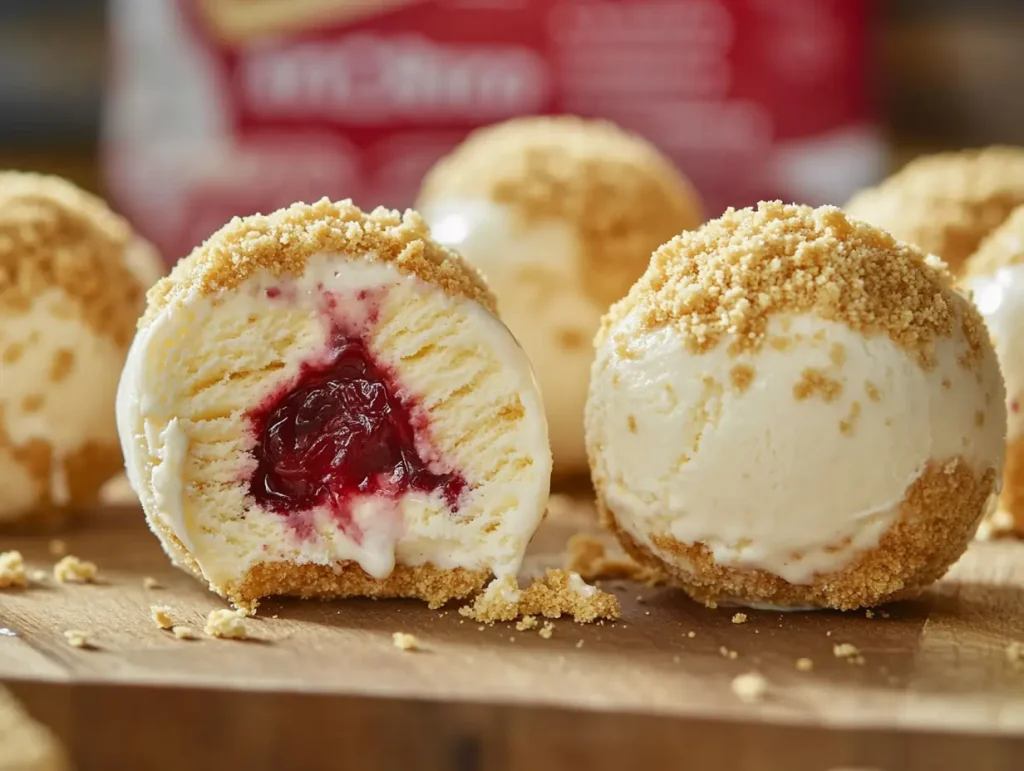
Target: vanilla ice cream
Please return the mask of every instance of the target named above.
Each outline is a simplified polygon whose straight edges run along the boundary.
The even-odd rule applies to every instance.
[[[418,203],[436,238],[482,270],[496,294],[503,319],[523,345],[537,373],[545,400],[556,474],[571,475],[586,469],[582,416],[593,353],[591,343],[602,314],[641,274],[653,249],[667,239],[700,223],[700,204],[690,184],[648,143],[607,123],[564,117],[518,119],[476,132],[426,176]]]
[[[526,355],[494,313],[494,299],[478,274],[454,254],[434,244],[419,215],[379,210],[366,215],[348,202],[334,204],[324,200],[312,206],[298,204],[272,215],[232,221],[183,262],[153,292],[123,374],[117,402],[118,424],[129,476],[151,526],[172,559],[208,581],[211,588],[245,608],[271,594],[415,596],[437,603],[476,591],[490,575],[514,575],[546,507],[551,464],[543,407]]]
[[[965,262],[986,235],[1001,224],[1015,207],[1024,204],[1024,148],[995,146],[984,149],[942,153],[917,158],[878,185],[861,191],[851,198],[844,208],[849,215],[884,229],[899,239],[915,244],[926,252],[941,257],[956,276],[963,272]]]
[[[1007,453],[999,511],[989,524],[993,530],[1012,529],[1024,533],[1024,352],[1020,349],[1024,338],[1024,206],[1021,206],[981,244],[977,252],[967,260],[964,283],[986,323],[999,358],[1007,392]]]
[[[96,503],[99,488],[123,466],[113,416],[118,376],[144,304],[145,280],[137,276],[157,262],[151,247],[133,236],[128,225],[97,199],[58,177],[9,172],[0,175],[0,360],[0,522],[67,507]]]
[[[631,554],[670,573],[696,598],[753,605],[853,608],[912,594],[940,576],[965,549],[984,512],[993,505],[1003,458],[1004,392],[996,358],[977,312],[952,287],[945,269],[879,230],[847,219],[839,210],[764,203],[755,210],[730,211],[691,234],[684,234],[658,249],[646,274],[606,316],[600,331],[587,408],[587,442],[600,508]]]

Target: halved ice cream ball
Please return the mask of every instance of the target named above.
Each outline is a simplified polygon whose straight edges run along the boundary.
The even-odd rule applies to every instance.
[[[587,438],[593,477],[604,518],[636,559],[665,571],[696,599],[753,606],[856,608],[914,595],[942,575],[965,549],[985,512],[994,506],[1004,454],[1004,390],[996,357],[979,314],[951,285],[949,273],[918,250],[829,206],[817,209],[774,203],[733,211],[667,243],[654,254],[647,273],[602,321],[587,408]]]
[[[986,235],[1001,224],[1015,207],[1024,203],[1024,147],[993,146],[983,149],[941,153],[919,157],[876,186],[857,192],[843,208],[849,215],[884,229],[896,237],[914,244],[928,253],[941,257],[955,276],[963,272],[965,262]]]
[[[148,279],[142,275],[160,262],[150,246],[133,234],[128,224],[94,196],[57,177],[17,172],[0,172],[0,517],[0,524],[96,504],[100,488],[124,466],[115,428],[114,406],[118,377],[143,308]]]
[[[453,253],[435,244],[419,214],[378,209],[368,215],[349,203],[323,200],[313,205],[297,204],[272,214],[233,220],[185,259],[153,289],[122,377],[117,403],[118,425],[130,479],[151,527],[171,559],[239,606],[252,609],[260,598],[272,595],[329,596],[365,595],[418,597],[435,604],[473,593],[492,575],[514,575],[546,507],[551,465],[543,407],[526,355],[496,316],[494,299],[480,275]]]
[[[986,322],[998,355],[1006,385],[1008,421],[1007,428],[1007,452],[999,510],[990,520],[986,529],[994,533],[1010,529],[1024,534],[1024,204],[998,228],[989,235],[967,262],[963,284],[971,293],[975,303]]]
[[[622,296],[644,271],[652,251],[669,238],[702,222],[701,207],[694,189],[661,153],[646,141],[607,122],[565,116],[520,118],[477,131],[432,169],[424,181],[418,204],[438,241],[460,253],[484,273],[497,296],[502,316],[530,357],[540,382],[548,417],[556,475],[569,476],[587,471],[583,433],[583,408],[593,355],[592,340],[607,307]]]

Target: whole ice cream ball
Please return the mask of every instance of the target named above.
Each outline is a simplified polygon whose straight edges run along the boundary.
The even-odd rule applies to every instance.
[[[233,219],[154,287],[123,373],[117,400],[118,425],[129,477],[151,527],[171,559],[240,607],[253,608],[260,598],[272,595],[329,596],[365,595],[418,597],[437,604],[475,592],[492,575],[514,575],[546,507],[552,465],[543,408],[527,357],[495,313],[494,299],[478,272],[432,240],[420,215],[379,209],[366,214],[348,202],[311,204],[297,204],[272,214]]]
[[[963,284],[970,292],[987,325],[998,355],[1006,385],[1008,422],[1007,429],[1007,454],[999,509],[986,525],[988,531],[1014,530],[1024,534],[1024,206],[1021,206],[998,228],[983,241],[977,252],[967,260]]]
[[[100,487],[123,467],[113,415],[117,380],[144,303],[146,284],[140,272],[159,259],[136,256],[156,253],[100,200],[60,178],[26,173],[0,172],[0,491],[0,522],[95,503]]]
[[[927,253],[941,257],[955,276],[960,274],[968,257],[976,250],[984,237],[1003,222],[1014,208],[1024,203],[1024,147],[993,146],[985,149],[942,153],[919,157],[875,187],[860,191],[843,207],[849,215],[885,229],[897,238],[915,244]]]
[[[497,296],[502,317],[527,351],[540,383],[548,418],[556,475],[570,475],[586,471],[582,413],[593,355],[591,343],[602,315],[642,273],[654,248],[685,229],[696,227],[701,220],[699,199],[690,185],[649,143],[608,123],[569,117],[533,117],[517,119],[478,131],[432,169],[424,181],[418,204],[438,241],[455,250],[483,271]]]
[[[994,505],[1004,453],[1004,389],[995,355],[977,310],[951,287],[949,275],[915,248],[829,207],[815,209],[774,203],[733,211],[669,242],[656,251],[647,272],[602,321],[587,407],[587,443],[593,478],[604,518],[636,559],[666,571],[694,598],[755,606],[857,608],[913,595],[941,576],[965,549],[984,513]]]

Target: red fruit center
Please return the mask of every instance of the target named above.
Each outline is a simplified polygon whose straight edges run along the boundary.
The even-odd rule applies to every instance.
[[[417,449],[413,414],[415,405],[399,397],[392,377],[374,361],[363,340],[334,328],[326,363],[303,365],[298,379],[289,390],[273,396],[267,403],[250,415],[258,438],[254,451],[258,466],[250,481],[250,492],[260,505],[288,516],[326,505],[344,532],[359,541],[363,533],[352,519],[351,502],[356,496],[381,495],[393,501],[408,491],[439,492],[453,513],[467,482],[458,474],[433,472]]]

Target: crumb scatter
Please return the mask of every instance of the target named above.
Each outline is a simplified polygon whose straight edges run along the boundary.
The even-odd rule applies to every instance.
[[[150,614],[151,618],[158,628],[166,630],[170,629],[175,625],[171,613],[171,608],[168,606],[154,605],[150,607]]]
[[[731,687],[734,693],[739,699],[745,703],[756,703],[763,700],[767,691],[767,681],[760,673],[752,672],[736,676],[731,683]]]
[[[22,588],[27,586],[26,570],[22,554],[16,550],[0,553],[0,589],[7,588]]]
[[[204,633],[210,637],[226,639],[245,639],[247,635],[246,619],[247,613],[243,610],[218,609],[210,612],[207,618],[204,628]]]
[[[177,639],[184,640],[193,640],[198,639],[198,635],[191,627],[184,625],[174,625],[171,629],[172,632]]]
[[[393,646],[405,652],[417,651],[421,649],[419,638],[412,634],[401,632],[394,632],[392,635]]]
[[[95,581],[98,572],[97,567],[93,562],[82,560],[73,555],[67,555],[54,565],[53,574],[56,580],[63,583],[90,583]]]
[[[66,630],[63,634],[68,644],[75,648],[84,649],[92,649],[95,647],[88,633],[80,630]]]

